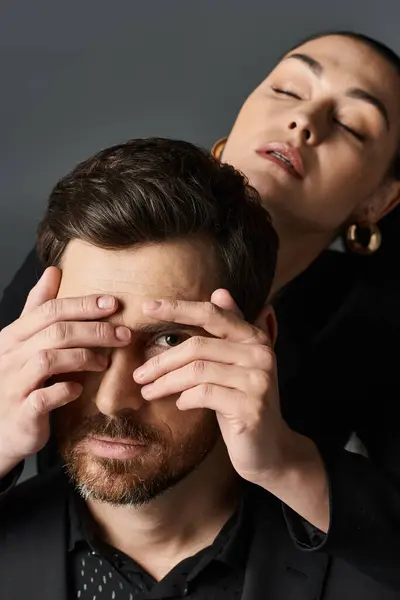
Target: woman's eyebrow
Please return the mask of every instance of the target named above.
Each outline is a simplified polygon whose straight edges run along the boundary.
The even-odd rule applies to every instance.
[[[381,99],[361,88],[351,88],[346,91],[346,95],[350,98],[359,100],[367,103],[373,106],[377,109],[384,121],[387,130],[390,130],[390,122],[387,108]],[[301,53],[294,53],[287,56],[286,60],[291,59],[297,60],[308,66],[312,73],[319,78],[323,75],[324,69],[323,65],[318,61],[309,55]]]

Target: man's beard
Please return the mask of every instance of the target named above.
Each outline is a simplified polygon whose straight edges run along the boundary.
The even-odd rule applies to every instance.
[[[67,427],[63,418],[56,420],[56,429],[61,453],[68,475],[85,501],[90,499],[118,506],[124,505],[139,506],[149,502],[178,483],[199,466],[214,447],[220,435],[214,412],[205,412],[197,423],[191,423],[190,433],[185,433],[180,437],[181,443],[173,445],[167,434],[154,426],[139,424],[135,411],[125,410],[120,416],[111,419],[100,413],[93,416],[89,416],[76,427]],[[143,451],[139,451],[138,456],[130,459],[106,458],[93,455],[86,448],[85,441],[90,436],[102,436],[116,441],[119,439],[130,440],[134,443],[144,445]]]

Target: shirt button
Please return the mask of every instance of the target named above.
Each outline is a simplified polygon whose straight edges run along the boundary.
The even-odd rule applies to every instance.
[[[189,587],[187,584],[184,588],[183,593],[184,596],[188,596],[189,592]]]

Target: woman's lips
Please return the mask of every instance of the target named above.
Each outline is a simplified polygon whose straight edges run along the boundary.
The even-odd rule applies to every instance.
[[[255,151],[259,156],[276,164],[292,176],[296,178],[304,178],[304,166],[300,152],[294,147],[286,144],[275,142],[263,146]]]

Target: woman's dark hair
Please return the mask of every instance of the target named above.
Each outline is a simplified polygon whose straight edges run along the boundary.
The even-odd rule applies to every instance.
[[[162,243],[169,240],[199,236],[213,247],[216,257],[216,269],[220,286],[228,289],[247,320],[254,321],[267,300],[273,281],[277,257],[278,239],[267,211],[263,208],[258,194],[233,167],[218,162],[208,153],[187,142],[154,138],[133,140],[104,150],[80,164],[70,173],[58,182],[50,196],[46,213],[38,231],[37,248],[39,256],[45,266],[59,264],[69,240],[79,239],[105,249],[129,248],[148,243]]]
[[[400,58],[393,50],[383,43],[371,37],[361,33],[345,30],[330,30],[325,32],[321,32],[309,36],[292,48],[291,51],[303,44],[308,42],[326,37],[334,36],[338,36],[350,38],[365,44],[375,51],[389,62],[397,70],[400,76]]]

